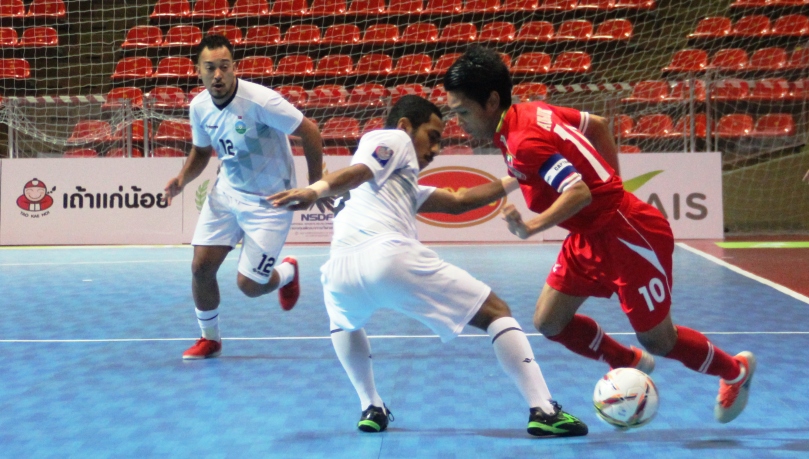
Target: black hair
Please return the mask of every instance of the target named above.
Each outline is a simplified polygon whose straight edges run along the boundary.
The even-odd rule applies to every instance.
[[[389,129],[396,128],[398,121],[402,118],[407,118],[410,122],[414,130],[423,124],[429,121],[433,113],[440,119],[442,116],[440,109],[433,103],[419,96],[413,95],[404,95],[393,106],[386,119],[385,124],[385,128]]]
[[[462,93],[468,98],[484,106],[488,100],[492,91],[496,91],[500,97],[500,108],[507,108],[511,106],[512,81],[508,68],[496,51],[477,45],[473,45],[451,65],[444,77],[444,86],[447,91],[457,91]]]
[[[201,54],[204,49],[214,50],[223,47],[227,48],[229,50],[232,60],[234,57],[234,47],[226,37],[222,35],[215,34],[213,35],[205,35],[197,47],[196,60],[198,63]]]

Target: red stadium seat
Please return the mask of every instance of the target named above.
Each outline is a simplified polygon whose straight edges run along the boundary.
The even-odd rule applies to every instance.
[[[576,8],[577,4],[577,0],[542,0],[540,5],[539,5],[538,9],[542,10],[559,12],[564,11],[570,11]]]
[[[464,145],[450,145],[445,147],[441,148],[439,155],[474,155],[474,150],[470,146]]]
[[[764,7],[770,4],[772,0],[736,0],[729,6],[732,8],[757,8]]]
[[[156,26],[137,26],[130,29],[127,33],[125,40],[122,44],[121,47],[125,49],[135,48],[158,47],[162,45],[163,41],[163,37],[161,29]]]
[[[461,55],[461,53],[449,53],[443,55],[438,58],[433,69],[433,73],[440,76],[445,74],[449,68]]]
[[[619,146],[619,153],[626,154],[635,154],[642,153],[642,151],[640,147],[633,145],[629,145],[623,144]]]
[[[29,27],[24,30],[19,42],[19,47],[39,47],[58,46],[59,41],[57,31],[51,27]]]
[[[563,73],[584,73],[589,72],[591,65],[591,57],[587,52],[575,51],[573,52],[563,52],[556,57],[550,68],[550,72]]]
[[[18,35],[15,29],[10,27],[0,27],[0,48],[5,47],[13,47],[17,46],[18,42]]]
[[[323,148],[323,155],[328,156],[351,156],[352,154],[349,148],[341,146],[327,146]]]
[[[306,105],[308,101],[308,93],[302,86],[296,85],[286,85],[276,88],[275,90],[290,103],[298,107],[301,107]]]
[[[346,0],[313,0],[310,9],[310,13],[314,15],[325,16],[332,16],[336,14],[344,14],[347,10]]]
[[[538,7],[538,0],[503,0],[502,6],[502,10],[506,12],[516,12],[535,11]]]
[[[390,94],[391,96],[391,105],[395,104],[402,96],[407,95],[414,95],[426,98],[428,93],[424,86],[420,84],[401,84],[393,87]]]
[[[809,18],[806,16],[798,14],[793,14],[780,17],[773,24],[771,31],[772,35],[777,36],[804,37],[809,35]]]
[[[404,30],[400,38],[400,41],[406,43],[434,43],[437,41],[439,33],[438,32],[437,26],[431,23],[419,23],[408,24]]]
[[[424,12],[430,14],[459,14],[462,10],[462,0],[427,0],[427,6]]]
[[[791,98],[791,89],[788,81],[782,78],[768,78],[766,79],[756,80],[751,89],[749,98],[753,100],[785,100]]]
[[[326,76],[340,76],[349,75],[354,73],[354,64],[351,55],[345,54],[331,54],[325,56],[319,60],[315,70],[315,75]]]
[[[701,138],[705,138],[707,134],[707,119],[705,113],[699,113],[695,115],[694,122],[694,132],[696,137]],[[675,132],[682,133],[690,136],[691,128],[691,119],[689,115],[687,115],[680,118],[674,126]]]
[[[188,18],[191,14],[191,9],[188,0],[158,0],[149,18],[157,19],[162,18]]]
[[[188,98],[189,104],[193,99],[195,99],[193,98],[207,89],[203,86],[199,86],[192,88],[188,93]]]
[[[436,84],[431,90],[429,95],[428,100],[432,102],[438,106],[443,106],[447,104],[447,92],[443,85],[444,84]]]
[[[228,17],[230,14],[230,6],[228,0],[196,0],[191,16],[194,18],[207,19],[219,19]]]
[[[177,148],[162,146],[164,147],[158,147],[154,149],[151,153],[153,157],[185,157],[186,155],[184,151]],[[215,157],[215,151],[214,154]]]
[[[170,28],[164,38],[162,46],[166,47],[195,46],[199,44],[202,39],[203,35],[199,27],[191,25],[179,25]]]
[[[141,89],[137,87],[128,86],[124,87],[114,88],[107,93],[105,101],[101,108],[112,108],[121,106],[121,99],[128,99],[131,107],[142,107],[143,101],[143,93]]]
[[[615,0],[579,0],[577,6],[576,4],[576,9],[588,10],[605,11],[612,10],[615,6]]]
[[[503,62],[509,70],[510,72],[512,65],[512,61],[511,56],[507,53],[500,52],[499,54]]]
[[[551,62],[551,58],[548,54],[540,52],[530,52],[528,53],[524,53],[517,57],[511,69],[512,73],[517,74],[542,74],[550,72]]]
[[[332,84],[318,85],[312,91],[307,103],[307,107],[340,107],[346,105],[348,94],[348,92],[344,86]]]
[[[308,55],[302,54],[285,55],[278,63],[275,74],[278,75],[295,76],[310,75],[314,73],[314,64],[312,60]]]
[[[383,85],[375,83],[368,83],[355,86],[350,93],[346,104],[350,106],[363,107],[386,107],[389,95],[389,91]]]
[[[136,119],[131,124],[132,142],[144,142],[144,119]],[[121,140],[125,138],[127,129],[127,122],[124,121],[118,124],[110,140]]]
[[[715,82],[713,88],[711,95],[711,98],[715,100],[741,100],[746,99],[749,95],[749,85],[746,80],[736,79],[727,79]]]
[[[536,100],[544,100],[547,95],[547,87],[545,84],[536,82],[530,82],[526,83],[515,84],[512,91],[512,97],[517,98],[517,102],[524,102]]]
[[[675,83],[670,92],[670,96],[665,100],[674,102],[679,101],[687,100],[691,97],[690,82],[686,80],[687,81],[679,81]],[[700,101],[704,101],[706,96],[705,85],[702,80],[696,80],[694,87],[694,99]]]
[[[706,17],[700,20],[694,32],[688,35],[688,39],[700,39],[721,38],[730,35],[732,30],[732,23],[730,18],[719,16],[721,17]]]
[[[809,48],[802,48],[800,49],[795,49],[791,55],[788,62],[787,67],[791,69],[804,69],[809,68]]]
[[[795,134],[795,124],[792,115],[785,113],[772,113],[764,115],[757,119],[753,129],[752,135],[762,137],[770,137],[791,136]]]
[[[360,42],[361,34],[359,27],[353,24],[337,24],[328,27],[324,33],[321,43],[326,44],[356,44]]]
[[[114,148],[107,152],[105,156],[107,158],[121,158],[128,157],[128,151],[124,148]],[[144,156],[142,150],[133,147],[131,153],[131,157],[136,158],[143,158]]]
[[[612,19],[603,22],[598,26],[594,34],[589,38],[592,40],[606,41],[613,40],[628,40],[632,38],[633,34],[633,27],[631,22],[626,19]]]
[[[672,119],[669,115],[661,114],[653,114],[641,116],[631,132],[626,135],[627,138],[663,138],[672,137],[680,135],[675,131]]]
[[[355,72],[359,75],[371,75],[382,76],[390,74],[393,68],[393,60],[391,56],[385,54],[373,53],[368,54],[363,54],[358,61]]]
[[[387,12],[390,14],[420,14],[424,9],[424,0],[390,0],[389,3]]]
[[[457,142],[466,140],[470,138],[469,134],[459,125],[457,117],[454,116],[445,123],[444,129],[442,133],[442,138],[450,142]]]
[[[386,14],[386,7],[385,0],[352,0],[347,11],[352,14],[375,15],[379,15]]]
[[[554,27],[552,23],[545,21],[532,21],[524,24],[519,30],[515,38],[518,41],[523,41],[534,42],[541,41],[543,42],[551,40],[554,34]]]
[[[98,141],[106,141],[110,139],[112,133],[110,124],[108,122],[100,120],[82,120],[75,125],[70,136],[67,140],[72,142],[85,141],[83,142]]]
[[[63,0],[33,0],[29,6],[29,8],[26,17],[31,18],[64,18],[66,15],[66,8]]]
[[[717,124],[717,134],[721,137],[725,138],[744,137],[749,136],[753,130],[754,124],[751,116],[744,114],[729,114],[721,117]]]
[[[443,28],[438,39],[439,42],[474,42],[477,37],[477,27],[472,23],[451,23]]]
[[[758,49],[751,54],[748,70],[777,71],[786,68],[788,60],[787,53],[783,48],[772,47]]]
[[[236,75],[240,77],[249,78],[258,78],[269,77],[273,75],[273,62],[270,57],[262,56],[249,56],[238,62],[236,66]]]
[[[494,13],[500,10],[501,8],[500,0],[466,0],[463,9],[464,13]]]
[[[425,75],[430,74],[432,67],[432,61],[428,54],[406,54],[398,59],[394,68],[391,74],[404,75]]]
[[[5,79],[25,79],[30,78],[30,65],[27,60],[18,58],[11,58],[9,59],[0,59],[0,78]]]
[[[706,69],[708,61],[707,53],[703,50],[697,49],[684,49],[676,52],[672,58],[671,63],[662,69],[665,72],[700,72]]]
[[[809,99],[809,79],[800,79],[790,83],[790,99],[798,100],[802,100]]]
[[[154,135],[153,139],[160,141],[192,141],[192,134],[190,122],[186,120],[163,120],[159,125]]]
[[[243,45],[273,45],[281,43],[281,35],[279,26],[269,25],[261,25],[259,26],[254,26],[247,29],[246,34],[243,41]]]
[[[295,17],[304,16],[309,14],[308,4],[307,0],[275,0],[272,4],[270,14],[284,17],[288,16]]]
[[[655,0],[616,0],[615,7],[617,9],[647,10],[651,10],[655,8]]]
[[[362,41],[365,43],[388,44],[393,44],[399,41],[399,30],[397,26],[393,24],[375,24],[368,27],[365,31]]]
[[[157,86],[147,95],[152,104],[152,108],[163,109],[169,109],[182,108],[188,105],[188,101],[184,91],[180,88],[176,86]]]
[[[494,42],[507,43],[513,41],[516,35],[516,27],[510,22],[491,22],[483,25],[479,36],[478,37],[478,41],[483,42]]]
[[[79,148],[77,149],[72,149],[68,150],[63,153],[63,158],[93,158],[99,156],[98,152],[92,148]]]
[[[727,49],[721,49],[714,54],[708,67],[716,70],[735,71],[745,70],[749,63],[748,56],[745,50],[740,48],[729,48]]]
[[[305,25],[293,25],[288,28],[283,40],[289,44],[315,44],[320,43],[321,35],[319,27],[315,25]]]
[[[760,37],[767,36],[770,32],[770,21],[768,17],[763,15],[753,15],[743,17],[734,24],[730,34],[739,37]]]
[[[25,6],[22,0],[0,0],[0,18],[21,18],[25,16]]]
[[[631,103],[635,102],[654,103],[664,102],[669,96],[670,87],[668,82],[657,80],[649,80],[638,82],[634,87],[630,97],[622,99],[622,101]]]
[[[373,130],[384,129],[385,122],[385,118],[381,117],[374,117],[369,119],[368,119],[364,125],[362,130],[361,135],[363,135]]]
[[[229,40],[232,45],[237,46],[242,45],[243,39],[241,28],[231,25],[217,25],[208,29],[207,35],[221,35],[225,37]]]
[[[613,135],[617,138],[626,138],[629,133],[633,130],[634,126],[634,120],[629,116],[624,114],[620,114],[615,116],[613,120]]]
[[[589,40],[593,33],[593,26],[591,22],[587,20],[570,20],[562,22],[554,37],[555,40],[575,40],[584,41]]]
[[[269,5],[267,0],[236,0],[231,11],[231,17],[259,17],[268,16],[270,13]]]
[[[333,141],[337,140],[354,141],[358,140],[360,136],[360,123],[356,118],[350,117],[334,117],[325,122],[321,130],[321,136],[324,141]]]
[[[146,78],[151,77],[154,71],[152,61],[147,57],[129,57],[120,60],[117,64],[114,72],[111,77],[113,79],[123,79]]]
[[[167,77],[174,78],[196,78],[197,76],[196,68],[192,60],[186,57],[165,57],[158,62],[155,72],[152,76],[156,78],[160,77],[161,78]]]

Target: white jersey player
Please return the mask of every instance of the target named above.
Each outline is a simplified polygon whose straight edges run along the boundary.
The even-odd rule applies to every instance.
[[[166,190],[170,198],[175,196],[204,170],[214,151],[221,162],[217,180],[202,209],[192,242],[194,247],[192,291],[202,337],[182,355],[184,359],[200,359],[218,356],[222,350],[218,322],[219,289],[215,275],[228,253],[242,239],[242,248],[238,264],[237,284],[244,294],[253,298],[278,289],[282,309],[291,310],[299,296],[298,267],[293,256],[277,262],[291,224],[292,214],[272,207],[263,197],[296,187],[295,172],[288,134],[301,137],[307,162],[310,183],[316,182],[322,176],[322,141],[317,127],[277,93],[265,87],[236,78],[234,73],[233,48],[224,36],[208,35],[200,42],[198,58],[199,75],[207,89],[194,98],[190,107],[193,147],[179,175],[169,181]]]
[[[422,322],[446,342],[458,335],[467,323],[487,331],[491,337],[497,358],[523,394],[530,408],[528,432],[538,436],[574,436],[587,434],[587,426],[562,410],[552,399],[528,341],[508,307],[488,286],[461,269],[445,262],[417,240],[416,212],[462,213],[482,206],[503,197],[516,186],[514,179],[506,178],[456,193],[431,187],[420,187],[417,181],[419,171],[430,163],[439,150],[443,124],[440,111],[433,103],[416,96],[405,96],[394,105],[386,121],[386,129],[371,132],[363,136],[350,166],[327,176],[309,187],[281,192],[269,197],[275,207],[304,208],[320,197],[339,195],[351,189],[350,198],[335,218],[330,260],[321,268],[325,304],[331,323],[331,338],[336,352],[359,396],[362,412],[358,428],[365,432],[378,432],[386,429],[391,416],[376,390],[370,357],[370,345],[363,326],[378,308],[393,309]]]

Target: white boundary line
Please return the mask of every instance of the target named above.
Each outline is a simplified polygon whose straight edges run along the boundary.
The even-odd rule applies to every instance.
[[[102,265],[127,264],[170,263],[176,262],[191,263],[192,259],[173,259],[151,260],[127,260],[105,261],[90,261],[68,262],[45,262],[23,263],[0,263],[0,268],[5,267],[36,266],[78,265]],[[310,258],[323,258],[329,255],[328,254],[315,254],[295,255],[297,259]],[[225,262],[233,262],[238,261],[236,257],[225,259]]]
[[[809,297],[803,295],[781,285],[759,276],[736,266],[728,263],[716,257],[699,250],[681,242],[675,244],[681,248],[703,257],[717,264],[737,273],[770,287],[786,295],[794,298],[805,303],[809,304]]]

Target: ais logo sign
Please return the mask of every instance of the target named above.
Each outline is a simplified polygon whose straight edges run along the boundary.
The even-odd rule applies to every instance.
[[[419,184],[425,186],[432,186],[454,192],[461,191],[499,179],[481,170],[457,166],[431,169],[420,174]],[[422,222],[434,226],[454,228],[474,226],[485,222],[497,216],[506,202],[505,198],[486,206],[458,215],[439,213],[424,213],[417,214],[417,219]]]

